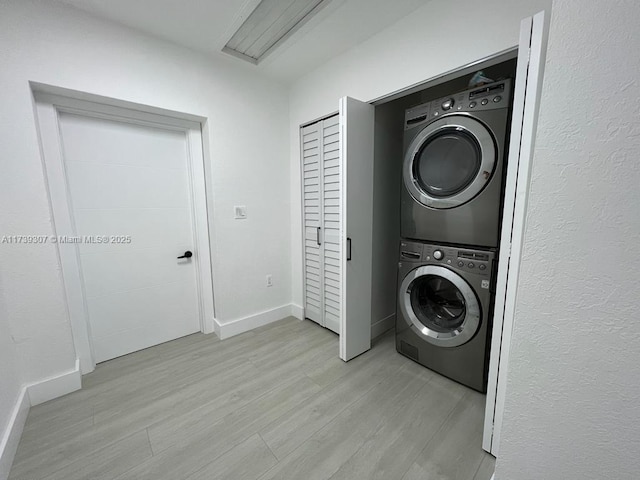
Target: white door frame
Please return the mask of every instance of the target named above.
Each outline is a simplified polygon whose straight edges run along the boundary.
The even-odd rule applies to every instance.
[[[196,121],[139,110],[135,106],[123,107],[121,101],[113,100],[113,104],[105,103],[105,97],[92,97],[86,94],[79,94],[83,99],[34,90],[36,117],[42,155],[52,213],[54,237],[67,236],[76,236],[64,159],[62,153],[59,122],[60,112],[77,114],[89,117],[114,120],[135,125],[144,125],[185,133],[188,147],[187,155],[190,193],[192,208],[196,275],[201,331],[208,334],[214,331],[214,303],[207,198],[202,139],[202,125]],[[95,365],[82,273],[77,243],[56,243],[62,271],[62,277],[74,344],[82,375],[94,371]]]
[[[515,320],[515,306],[526,219],[532,163],[548,36],[549,15],[542,11],[533,16],[523,19],[521,23],[518,57],[529,61],[518,63],[515,82],[514,103],[505,195],[493,324],[483,439],[483,449],[497,457],[499,452],[512,333]]]

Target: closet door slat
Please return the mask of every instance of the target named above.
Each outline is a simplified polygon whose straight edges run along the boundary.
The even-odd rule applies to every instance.
[[[322,220],[322,200],[321,179],[320,174],[322,156],[320,136],[320,127],[317,123],[301,128],[301,161],[302,199],[304,242],[304,270],[305,274],[304,285],[304,309],[306,317],[322,325],[323,321],[324,297],[323,287],[324,269],[324,262],[321,247],[318,243],[318,230],[321,226]]]
[[[324,120],[322,125],[321,146],[322,167],[320,171],[322,176],[321,190],[323,194],[322,224],[324,231],[323,268],[325,272],[323,280],[323,305],[325,317],[325,326],[339,333],[339,320],[341,309],[341,303],[340,299],[341,287],[339,280],[341,272],[340,244],[341,240],[341,218],[340,211],[342,203],[341,194],[341,164],[339,156],[339,130],[338,115]]]

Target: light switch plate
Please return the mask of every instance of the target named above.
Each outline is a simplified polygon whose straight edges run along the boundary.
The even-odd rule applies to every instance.
[[[235,218],[236,219],[246,219],[247,215],[246,206],[234,206]]]

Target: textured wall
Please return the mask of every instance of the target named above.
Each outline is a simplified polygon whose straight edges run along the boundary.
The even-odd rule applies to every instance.
[[[472,0],[432,0],[416,11],[362,43],[319,67],[293,84],[290,94],[291,173],[292,211],[292,282],[294,303],[302,304],[302,257],[300,196],[299,125],[337,110],[339,97],[347,95],[363,101],[370,101],[509,48],[517,44],[521,19],[549,7],[552,0],[487,0],[480,2]]]
[[[634,1],[588,2],[573,0],[554,0],[549,43],[536,144],[522,264],[520,275],[500,455],[497,463],[496,480],[586,479],[637,479],[640,474],[640,271],[640,160],[640,31],[638,27],[640,4]]]
[[[286,89],[277,83],[257,76],[251,66],[238,66],[236,61],[209,58],[52,2],[0,0],[0,234],[52,234],[52,224],[36,130],[29,80],[206,117],[208,121],[205,137],[210,146],[210,162],[213,175],[214,227],[213,247],[216,317],[223,322],[290,303],[288,113]],[[4,309],[0,333],[3,342],[13,342],[25,384],[74,368],[75,354],[66,310],[56,249],[53,245],[29,247],[0,245],[0,262]],[[233,221],[233,205],[247,205],[248,220]],[[265,276],[273,273],[274,286],[266,289]],[[6,392],[10,383],[0,376],[0,392]],[[0,369],[10,368],[3,362]]]

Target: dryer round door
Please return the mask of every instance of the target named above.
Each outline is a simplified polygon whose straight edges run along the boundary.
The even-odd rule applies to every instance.
[[[458,114],[443,117],[427,125],[412,141],[405,155],[403,167],[403,177],[406,188],[415,200],[425,206],[438,209],[454,208],[471,200],[480,193],[491,179],[496,162],[496,149],[492,134],[484,124],[472,117]]]
[[[444,267],[433,265],[419,267],[411,271],[404,279],[400,287],[399,298],[400,309],[404,319],[415,333],[429,343],[442,347],[455,347],[470,341],[479,329],[481,316],[479,301],[469,284],[458,274]]]

